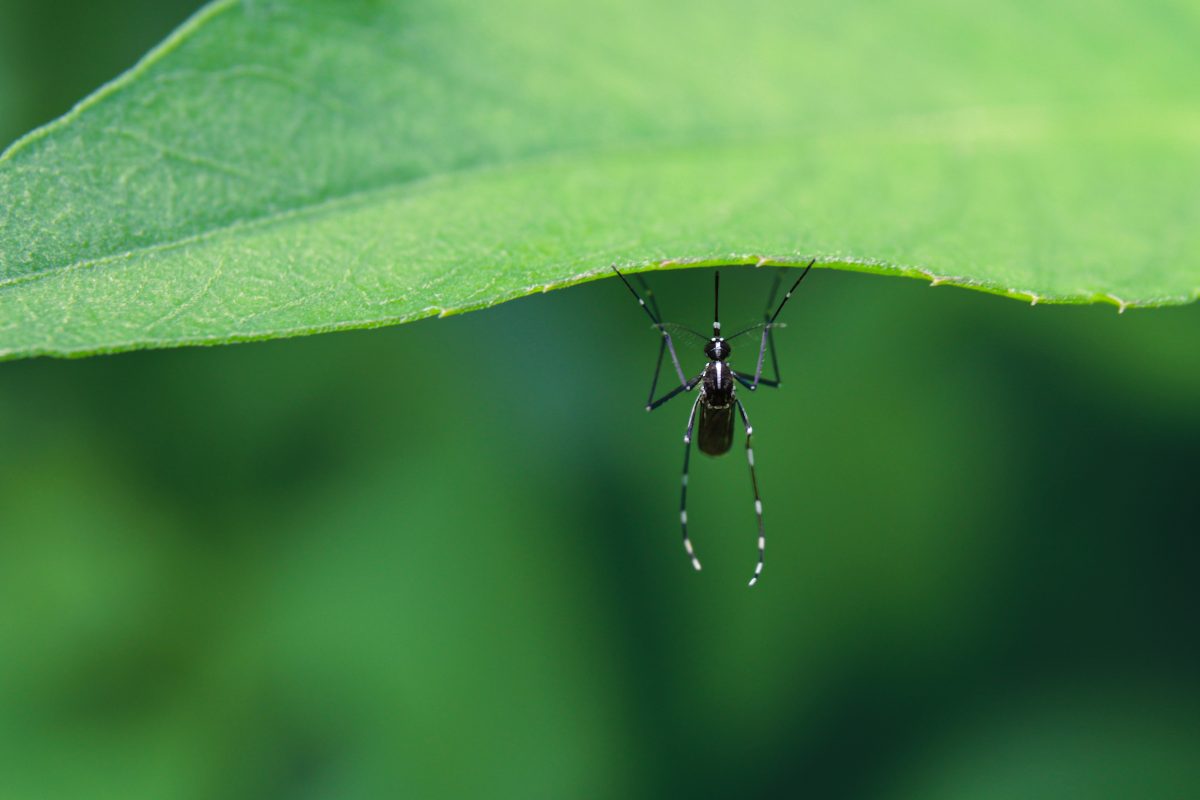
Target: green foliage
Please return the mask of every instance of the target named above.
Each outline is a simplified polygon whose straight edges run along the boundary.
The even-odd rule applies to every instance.
[[[1186,303],[1200,295],[1200,162],[1197,117],[1188,110],[1200,64],[1188,13],[1171,4],[1017,3],[983,9],[930,2],[821,6],[760,1],[699,9],[693,3],[611,0],[599,6],[532,0],[513,2],[222,2],[211,4],[130,71],[56,122],[18,141],[0,160],[0,357],[83,354],[189,343],[217,343],[386,324],[477,308],[603,274],[611,262],[636,268],[721,263],[805,263],[908,275],[1044,302],[1112,302],[1120,306]]]

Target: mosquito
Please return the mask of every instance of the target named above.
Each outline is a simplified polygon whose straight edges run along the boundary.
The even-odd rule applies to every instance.
[[[688,533],[687,497],[691,445],[699,411],[697,445],[702,452],[712,456],[723,456],[732,447],[735,407],[744,428],[746,440],[746,454],[750,472],[758,531],[758,561],[748,586],[755,586],[763,571],[765,552],[765,535],[763,521],[763,507],[757,483],[751,439],[753,432],[745,407],[736,395],[737,383],[754,393],[759,386],[780,387],[780,379],[773,334],[774,329],[783,326],[776,321],[784,306],[816,262],[812,259],[771,314],[770,310],[782,280],[778,272],[761,321],[727,337],[722,336],[719,312],[720,271],[714,273],[714,309],[711,338],[685,326],[664,322],[653,294],[638,275],[634,276],[646,294],[644,298],[616,267],[611,267],[652,321],[654,327],[661,335],[659,353],[646,407],[649,413],[681,394],[689,393],[699,387],[699,392],[691,408],[684,437],[685,449],[681,482],[680,518],[684,548],[695,570],[702,570]],[[702,343],[707,362],[699,375],[688,380],[679,359],[671,332],[690,335]],[[754,331],[762,331],[755,369],[752,374],[735,370],[730,364],[731,341]],[[668,354],[679,381],[678,385],[655,398],[664,358]],[[762,370],[769,352],[773,377],[765,378]]]

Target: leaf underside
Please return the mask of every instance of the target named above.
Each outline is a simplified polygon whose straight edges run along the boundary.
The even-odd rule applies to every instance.
[[[609,274],[609,264],[637,269],[725,264],[805,264],[905,275],[1045,303],[1113,303],[1120,308],[1188,303],[1200,294],[1200,111],[1191,99],[1200,56],[1187,40],[1197,15],[1173,4],[1130,3],[1097,13],[1093,4],[1010,4],[984,12],[929,2],[802,8],[770,2],[705,6],[613,0],[585,7],[553,2],[228,2],[211,3],[138,65],[59,120],[19,140],[0,160],[0,358],[87,354],[183,344],[211,344],[389,324],[468,310]]]

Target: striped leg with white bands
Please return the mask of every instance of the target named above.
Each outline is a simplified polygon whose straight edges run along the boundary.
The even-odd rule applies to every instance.
[[[753,430],[741,401],[734,398],[745,427],[746,437],[746,451],[754,497],[754,505],[758,528],[758,559],[753,576],[749,582],[749,586],[755,586],[763,570],[765,554],[765,536],[762,512],[762,503],[757,484],[754,459],[751,438]]]
[[[647,402],[647,411],[652,410],[674,394],[669,395],[655,402],[654,396],[663,361],[664,351],[669,353],[681,387],[686,387],[687,381],[669,333],[663,328],[660,311],[651,291],[639,275],[634,276],[650,301],[649,305],[626,278],[613,264],[612,268],[631,293],[662,335],[662,340],[650,391]]]
[[[681,496],[680,517],[684,549],[689,557],[695,570],[701,570],[701,564],[695,554],[692,543],[688,535],[687,522],[687,513],[686,509],[691,441],[694,425],[696,412],[702,396],[697,396],[690,413],[686,432],[684,437],[685,451],[681,483]]]

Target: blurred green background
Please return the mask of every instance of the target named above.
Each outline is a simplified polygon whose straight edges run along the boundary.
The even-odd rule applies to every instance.
[[[788,309],[779,347],[786,387],[749,398],[770,547],[763,583],[747,590],[756,548],[744,459],[696,459],[690,518],[705,572],[693,574],[678,543],[677,498],[685,404],[642,412],[657,340],[621,285],[611,279],[447,320],[263,344],[0,364],[0,798],[662,797],[803,794],[821,798],[1194,797],[1200,790],[1200,651],[1195,634],[1200,400],[1200,309],[1031,308],[1009,300],[880,277],[815,271]],[[189,3],[112,0],[94,4],[0,0],[0,138],[5,142],[58,114],[154,44],[193,9]],[[683,271],[649,276],[669,319],[703,327],[712,294],[709,271]],[[725,270],[726,321],[756,318],[771,282],[766,271]]]

